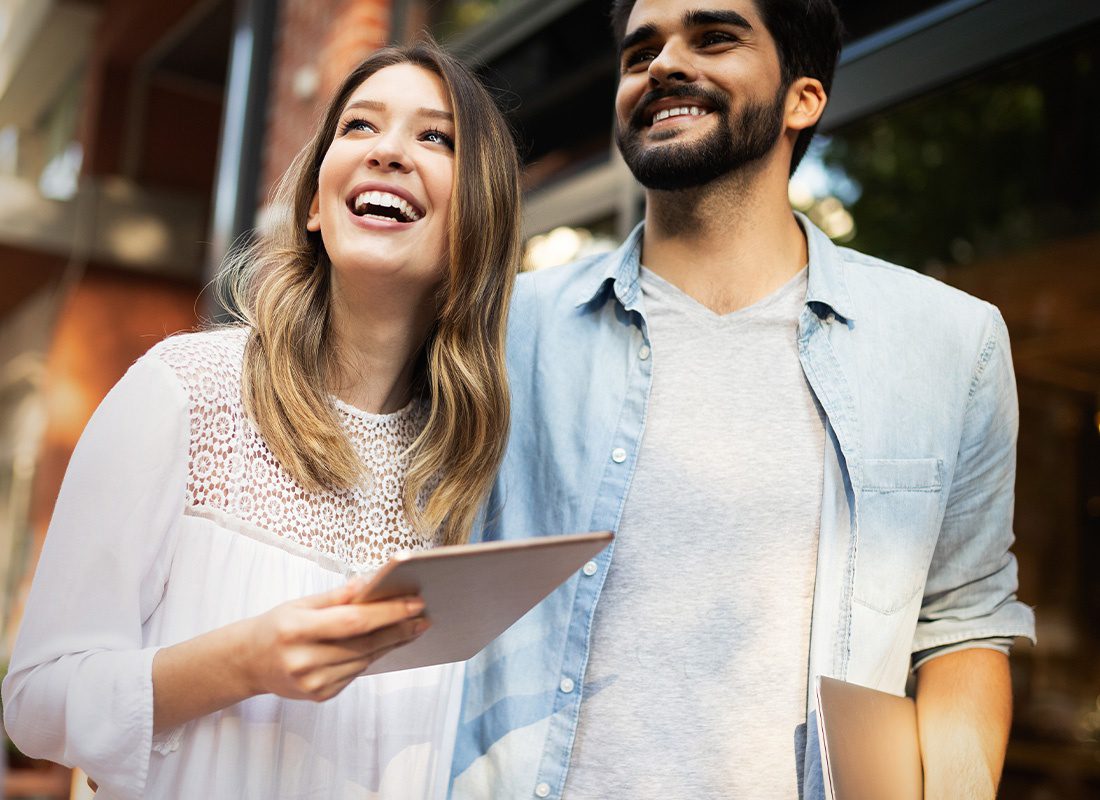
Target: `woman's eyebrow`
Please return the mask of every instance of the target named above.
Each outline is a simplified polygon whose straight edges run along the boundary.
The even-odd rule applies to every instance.
[[[369,100],[358,100],[348,103],[344,110],[345,112],[352,109],[359,108],[381,112],[386,110],[386,104],[379,101]],[[443,110],[424,107],[416,109],[416,114],[419,116],[441,119],[446,121],[453,122],[453,114]]]
[[[385,104],[378,101],[366,100],[358,100],[350,102],[346,105],[344,110],[346,111],[351,109],[360,108],[377,111],[384,111],[386,107]]]
[[[416,110],[418,115],[453,122],[455,116],[451,113],[443,110],[422,107]]]

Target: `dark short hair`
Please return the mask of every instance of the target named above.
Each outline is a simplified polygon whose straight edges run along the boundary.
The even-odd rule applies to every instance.
[[[786,87],[799,77],[815,78],[821,82],[827,95],[830,91],[841,47],[842,27],[838,11],[833,0],[752,0],[761,16],[765,26],[776,43],[783,83]],[[611,23],[617,45],[625,35],[627,22],[636,0],[611,0]],[[800,132],[793,151],[790,171],[792,175],[805,154],[817,125]]]

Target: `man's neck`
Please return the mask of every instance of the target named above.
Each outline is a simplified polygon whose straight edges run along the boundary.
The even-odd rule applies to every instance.
[[[777,165],[769,164],[753,173],[744,170],[696,189],[671,192],[647,191],[646,224],[641,263],[716,313],[725,314],[753,304],[781,287],[808,263],[806,238],[792,212],[787,195],[787,175],[775,172]]]

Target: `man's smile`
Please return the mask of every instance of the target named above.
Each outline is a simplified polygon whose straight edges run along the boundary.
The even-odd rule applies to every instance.
[[[642,98],[631,115],[630,124],[633,129],[640,132],[650,129],[657,131],[674,128],[696,122],[724,108],[718,97],[712,97],[711,93],[695,88],[689,89],[679,88],[671,90],[651,92]]]
[[[664,120],[675,119],[686,116],[698,117],[710,113],[710,111],[695,105],[689,106],[681,106],[669,109],[664,109],[657,112],[653,115],[651,125],[656,125]]]

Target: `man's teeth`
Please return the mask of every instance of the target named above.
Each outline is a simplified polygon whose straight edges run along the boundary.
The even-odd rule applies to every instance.
[[[687,106],[660,110],[653,116],[652,125],[667,118],[686,115],[695,116],[701,116],[709,113],[705,109],[695,106]]]
[[[388,192],[380,191],[370,191],[359,194],[354,202],[354,209],[357,214],[364,214],[369,206],[389,207],[396,208],[408,220],[413,222],[421,219],[421,213],[404,199]]]

